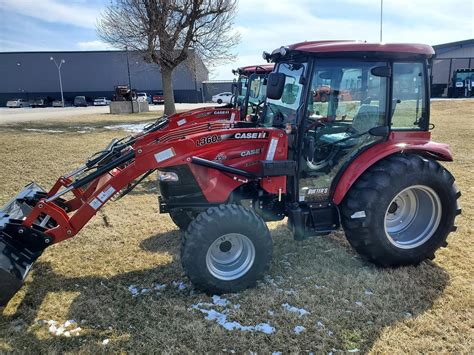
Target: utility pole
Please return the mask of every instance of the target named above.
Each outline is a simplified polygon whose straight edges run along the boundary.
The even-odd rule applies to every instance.
[[[62,58],[58,65],[55,59],[54,59],[51,55],[50,60],[54,62],[58,70],[59,79],[61,95],[62,107],[64,107],[64,100],[62,83],[61,72],[61,67],[65,62],[64,58],[63,60]]]
[[[132,93],[131,79],[130,72],[129,57],[128,46],[125,47],[126,51],[127,66],[128,76],[130,94],[131,110],[133,114],[134,112],[133,102]]]
[[[381,0],[380,7],[380,42],[382,42],[382,34],[383,30],[382,32],[383,22],[383,0]]]

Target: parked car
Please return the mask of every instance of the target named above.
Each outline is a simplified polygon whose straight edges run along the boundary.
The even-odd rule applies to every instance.
[[[164,104],[164,96],[162,91],[160,91],[155,94],[155,95],[152,96],[152,103],[156,105],[157,104]]]
[[[6,106],[10,108],[16,108],[27,107],[31,106],[30,102],[24,99],[12,99],[8,101],[7,100]]]
[[[50,106],[51,102],[49,100],[42,98],[36,98],[31,102],[31,106],[34,108],[39,107],[45,107]]]
[[[74,99],[73,105],[76,107],[82,106],[83,107],[87,107],[87,102],[85,96],[76,96]]]
[[[141,92],[137,93],[137,101],[140,102],[149,102],[147,103],[151,104],[152,100],[151,96],[144,92]]]
[[[98,97],[100,98],[96,98],[93,103],[94,106],[106,106],[110,104],[110,100],[109,100],[105,97]]]
[[[61,100],[54,100],[52,103],[52,107],[63,107],[63,104]]]
[[[227,103],[231,103],[233,96],[234,95],[230,92],[225,92],[212,96],[212,101],[218,103],[218,104]]]

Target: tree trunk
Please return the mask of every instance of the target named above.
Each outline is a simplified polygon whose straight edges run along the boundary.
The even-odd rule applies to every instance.
[[[161,69],[162,79],[162,83],[164,98],[164,114],[169,115],[176,113],[174,95],[172,80],[172,69],[162,66]]]

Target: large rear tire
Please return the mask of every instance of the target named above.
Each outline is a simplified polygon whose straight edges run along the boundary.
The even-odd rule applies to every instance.
[[[461,211],[457,200],[460,194],[454,183],[454,177],[437,162],[414,154],[398,154],[382,160],[367,170],[350,189],[341,206],[342,222],[348,240],[357,252],[367,259],[381,266],[415,265],[428,258],[433,259],[437,250],[447,244],[446,240],[449,233],[455,230],[454,224],[455,218]]]
[[[257,281],[263,277],[271,262],[273,245],[270,233],[264,221],[253,211],[238,205],[219,205],[201,213],[189,226],[185,234],[183,241],[181,256],[182,265],[187,275],[195,287],[210,294],[231,293],[240,291],[255,285]]]

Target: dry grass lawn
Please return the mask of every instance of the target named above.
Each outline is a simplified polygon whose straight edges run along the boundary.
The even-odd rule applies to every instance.
[[[190,307],[199,302],[213,302],[206,295],[194,292],[183,275],[179,259],[179,232],[167,215],[158,215],[156,186],[150,179],[124,199],[107,205],[76,238],[47,249],[34,267],[24,287],[0,314],[0,351],[45,352],[164,351],[169,352],[321,352],[350,351],[395,353],[416,352],[450,352],[473,353],[473,246],[474,190],[472,186],[474,126],[474,100],[436,102],[432,103],[432,120],[436,125],[433,135],[435,140],[449,142],[454,152],[456,162],[445,164],[455,176],[462,193],[463,215],[457,219],[458,231],[449,236],[449,247],[439,251],[434,262],[425,262],[418,266],[395,269],[380,269],[361,260],[347,243],[342,232],[298,242],[292,240],[284,222],[269,224],[274,241],[274,260],[266,280],[256,288],[238,294],[224,295],[231,305],[208,307],[222,312],[226,307],[228,320],[247,325],[267,323],[277,330],[272,334],[225,329]],[[111,124],[152,119],[152,115],[128,116],[99,115],[91,117],[72,118],[67,123],[50,121],[0,127],[0,206],[32,179],[48,188],[60,174],[75,167],[122,132],[106,130],[100,127]],[[48,319],[63,323],[67,320],[76,320],[82,330],[75,336],[54,336],[49,331]],[[167,285],[166,289],[132,296],[128,286],[135,285],[139,291],[152,288],[157,283]],[[304,309],[310,313],[302,316],[283,309],[283,303]],[[64,133],[28,131],[24,128],[58,130]],[[294,334],[296,325],[306,328],[299,334]],[[188,285],[183,291],[173,282]]]

